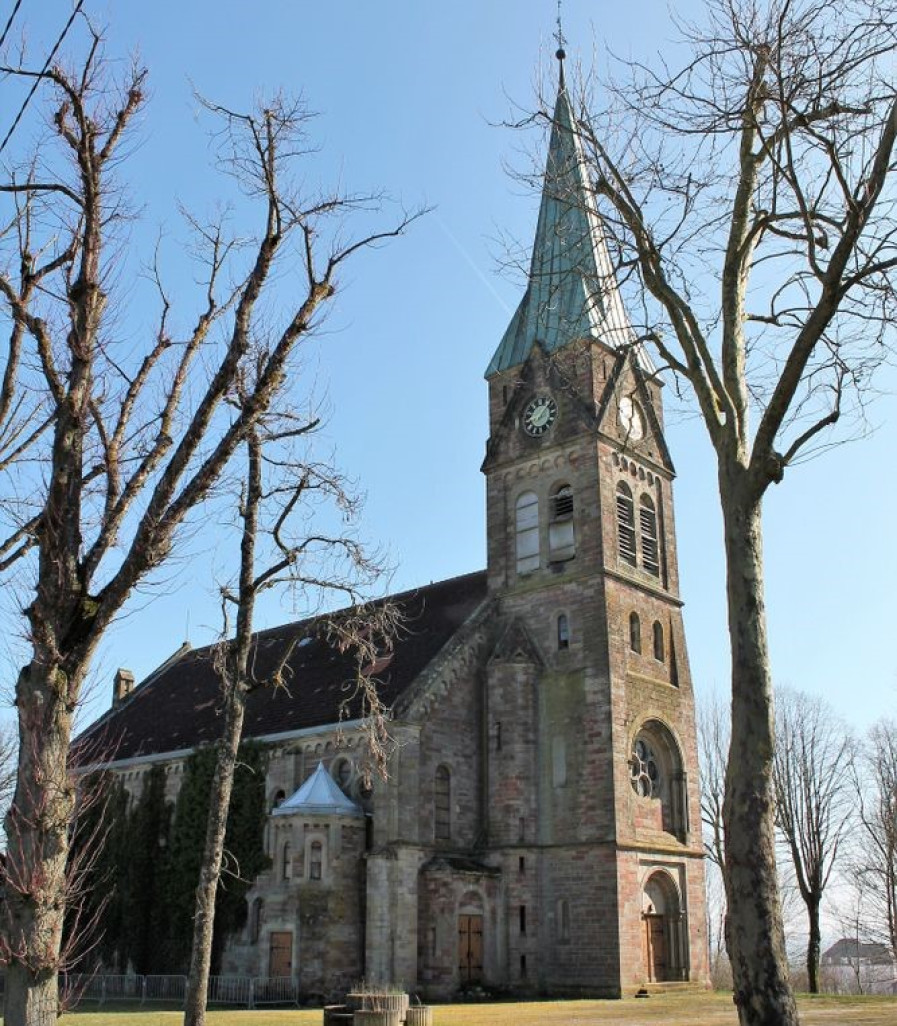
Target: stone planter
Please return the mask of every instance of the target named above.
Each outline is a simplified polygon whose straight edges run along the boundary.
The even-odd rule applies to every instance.
[[[354,1012],[353,1021],[353,1026],[402,1026],[403,1020],[399,1009],[383,1011],[367,1010],[362,1009]]]
[[[409,1006],[409,997],[407,993],[398,992],[392,993],[381,993],[374,991],[368,992],[354,992],[347,995],[346,1000],[349,1007],[355,1010],[398,1012],[400,1021],[404,1021],[406,1012]]]
[[[429,1006],[417,1005],[419,1006],[410,1006],[407,1011],[405,1022],[406,1026],[432,1026],[433,1022],[433,1009]]]

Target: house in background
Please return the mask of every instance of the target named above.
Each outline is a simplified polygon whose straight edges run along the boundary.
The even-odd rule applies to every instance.
[[[351,659],[334,652],[315,619],[265,631],[255,638],[259,675],[293,642],[285,689],[255,692],[249,699],[244,732],[269,746],[267,837],[272,866],[253,883],[246,929],[229,939],[222,972],[295,978],[309,993],[342,990],[362,975],[442,998],[474,984],[520,992],[619,995],[651,982],[706,984],[708,961],[694,704],[679,594],[671,460],[664,437],[661,383],[631,329],[617,289],[563,85],[557,99],[527,290],[487,369],[489,434],[486,459],[487,569],[394,597],[406,619],[394,649],[375,667],[396,743],[386,781],[363,788],[364,736],[354,710],[339,724]],[[109,764],[135,794],[150,766],[164,762],[173,799],[188,752],[217,738],[218,684],[209,650],[181,650],[139,686],[120,672],[113,707],[84,738],[116,754]]]
[[[820,961],[824,988],[835,993],[858,994],[897,994],[897,963],[885,944],[859,941],[855,938],[841,938],[822,954]]]

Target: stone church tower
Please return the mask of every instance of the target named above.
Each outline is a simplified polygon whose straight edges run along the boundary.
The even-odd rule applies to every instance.
[[[611,995],[651,981],[707,980],[707,950],[694,707],[679,595],[672,489],[673,467],[663,434],[662,384],[632,331],[619,295],[561,77],[527,290],[488,368],[490,438],[487,447],[488,582],[502,634],[488,662],[484,703],[487,795],[484,833],[489,854],[500,863],[505,887],[509,969],[521,985],[528,979],[550,991],[599,989]]]

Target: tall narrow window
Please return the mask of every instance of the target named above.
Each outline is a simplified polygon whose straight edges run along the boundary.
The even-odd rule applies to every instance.
[[[528,491],[519,497],[516,504],[516,544],[517,572],[522,575],[531,573],[539,569],[540,560],[539,545],[539,511],[537,494]]]
[[[652,499],[646,495],[641,495],[639,512],[642,554],[642,564],[645,570],[658,577],[660,571],[658,537],[657,518],[655,505]]]
[[[562,485],[552,495],[550,505],[549,544],[549,559],[553,562],[569,561],[575,557],[574,510],[573,490],[569,485]]]
[[[625,483],[621,482],[617,485],[616,500],[619,558],[633,567],[637,564],[634,502],[631,491]]]
[[[519,930],[520,934],[525,935],[527,931],[526,926],[526,905],[519,905]]]
[[[569,649],[570,639],[569,620],[566,614],[561,614],[557,620],[557,646],[559,650]]]
[[[641,645],[640,619],[637,613],[633,612],[629,616],[630,649],[634,652],[640,654],[642,650]]]
[[[283,847],[282,856],[282,880],[288,880],[292,878],[292,855],[290,842],[286,842]]]
[[[434,782],[434,836],[437,841],[449,840],[451,836],[451,775],[447,767],[439,766],[436,771]]]
[[[557,906],[557,928],[558,940],[562,942],[569,942],[570,938],[570,914],[569,903],[567,899],[559,899]]]
[[[309,859],[308,878],[311,880],[322,880],[323,851],[323,844],[319,841],[313,841],[309,848]]]
[[[665,652],[663,628],[659,621],[655,621],[653,625],[653,640],[654,658],[662,663],[665,659]]]

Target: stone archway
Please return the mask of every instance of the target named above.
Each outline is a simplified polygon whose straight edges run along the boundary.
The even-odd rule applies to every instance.
[[[688,980],[687,935],[678,890],[670,875],[663,871],[656,871],[649,877],[644,886],[642,896],[643,944],[643,959],[647,978],[650,983]]]

